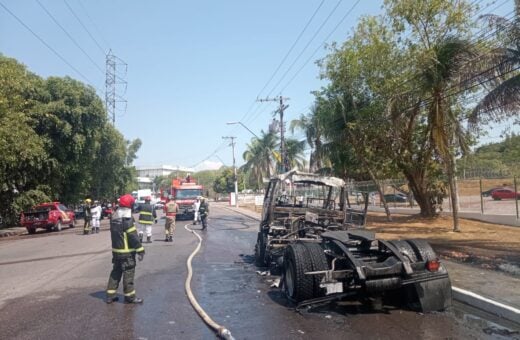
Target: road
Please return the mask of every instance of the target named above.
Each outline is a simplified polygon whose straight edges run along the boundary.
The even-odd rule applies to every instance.
[[[126,305],[120,302],[109,305],[104,304],[104,292],[111,267],[110,239],[106,223],[99,234],[84,236],[79,228],[60,233],[48,233],[32,236],[22,236],[0,241],[0,339],[214,339],[214,335],[205,325],[191,307],[184,292],[184,281],[187,273],[185,261],[197,244],[196,238],[182,227],[187,223],[179,220],[173,243],[164,243],[163,218],[158,225],[154,226],[153,243],[145,244],[146,254],[144,261],[138,263],[136,281],[137,294],[145,300],[143,305]],[[213,204],[208,230],[200,233],[204,238],[201,251],[194,260],[194,272],[193,287],[196,297],[213,319],[230,329],[235,339],[315,339],[352,338],[375,339],[437,339],[441,338],[480,339],[501,337],[491,323],[470,314],[457,304],[449,311],[442,313],[423,314],[391,307],[383,312],[373,312],[353,303],[301,313],[294,312],[279,290],[270,288],[270,277],[258,275],[252,261],[253,246],[256,236],[256,222],[221,205]]]

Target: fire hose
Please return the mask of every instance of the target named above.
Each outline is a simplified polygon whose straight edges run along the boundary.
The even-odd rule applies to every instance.
[[[193,257],[197,254],[201,247],[202,241],[201,236],[192,229],[188,228],[188,223],[184,227],[185,229],[195,235],[198,239],[198,244],[194,250],[188,258],[186,263],[188,274],[185,283],[185,290],[191,305],[203,321],[211,328],[216,332],[219,338],[230,340],[234,340],[234,339],[229,330],[223,326],[215,322],[204,310],[199,304],[196,299],[192,291],[191,286],[191,281],[193,274],[192,265],[192,261]]]

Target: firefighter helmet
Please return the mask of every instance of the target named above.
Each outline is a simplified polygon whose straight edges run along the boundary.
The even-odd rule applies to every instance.
[[[119,198],[119,203],[120,207],[132,208],[133,204],[134,204],[135,200],[133,196],[129,194],[125,194]]]
[[[85,198],[85,203],[90,203],[93,201],[91,199],[87,198],[86,200]]]

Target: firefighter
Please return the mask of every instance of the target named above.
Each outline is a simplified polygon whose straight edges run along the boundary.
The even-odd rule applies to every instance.
[[[84,215],[84,235],[86,235],[90,234],[91,228],[91,221],[92,217],[91,210],[91,199],[89,199],[87,198],[83,207]]]
[[[207,226],[207,218],[209,214],[209,206],[205,198],[203,197],[202,196],[200,202],[201,200],[200,206],[198,210],[200,215],[200,217],[202,224],[202,230],[205,230]]]
[[[118,301],[117,290],[122,277],[123,277],[123,287],[125,303],[139,304],[143,303],[143,299],[136,297],[134,285],[134,281],[136,261],[135,260],[137,254],[138,260],[142,261],[145,253],[144,248],[140,242],[137,233],[131,209],[135,199],[129,194],[121,196],[119,203],[120,206],[113,215],[110,221],[110,227],[112,246],[112,258],[113,268],[109,277],[106,294],[106,303],[110,304],[115,301]]]
[[[99,233],[101,213],[102,213],[101,207],[98,201],[94,201],[94,205],[91,209],[92,223],[92,233]]]
[[[152,242],[151,238],[152,234],[152,226],[157,217],[156,212],[152,205],[150,203],[152,198],[148,196],[144,198],[145,203],[140,206],[139,217],[139,238],[142,243],[143,235],[146,231],[147,243],[151,243]]]
[[[196,225],[198,220],[200,220],[199,211],[200,206],[201,202],[201,196],[197,196],[196,201],[193,203],[194,215],[193,225]]]
[[[170,197],[170,201],[166,204],[165,209],[164,209],[166,213],[165,232],[166,236],[165,237],[165,242],[172,242],[173,234],[175,232],[176,222],[176,213],[177,215],[179,209],[177,204],[173,198],[174,197]]]

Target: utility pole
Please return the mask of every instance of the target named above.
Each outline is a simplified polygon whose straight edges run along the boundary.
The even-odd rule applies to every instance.
[[[115,125],[116,109],[116,103],[125,103],[125,111],[127,101],[122,97],[126,92],[127,83],[125,79],[127,70],[127,64],[119,58],[114,55],[110,49],[106,57],[106,76],[105,85],[106,89],[105,94],[105,104],[108,116],[112,121],[113,125]],[[118,69],[123,69],[123,73],[118,73]],[[119,92],[124,92],[121,94],[117,93]],[[121,91],[122,86],[124,89]]]
[[[237,171],[235,161],[235,139],[238,137],[232,136],[224,136],[223,139],[228,139],[232,140],[230,145],[232,148],[233,161],[234,177],[234,181],[235,199],[235,207],[237,208],[239,207],[238,202],[238,190]]]
[[[284,112],[289,106],[288,104],[284,104],[284,100],[288,100],[291,98],[284,97],[280,95],[279,97],[270,98],[268,97],[264,99],[257,99],[257,101],[262,102],[269,102],[269,101],[273,102],[279,101],[279,108],[274,113],[279,113],[280,117],[280,145],[281,163],[279,169],[280,173],[286,172],[290,170],[289,161],[288,161],[284,135],[285,130],[285,126],[283,118]]]

